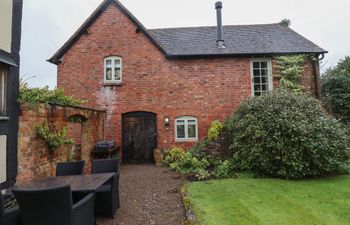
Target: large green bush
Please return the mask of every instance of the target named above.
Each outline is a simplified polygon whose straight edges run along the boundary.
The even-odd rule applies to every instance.
[[[340,61],[337,66],[329,69],[324,73],[321,80],[322,86],[322,92],[325,100],[328,104],[332,110],[332,111],[337,118],[341,119],[346,122],[350,122],[350,57],[346,57],[346,58]]]
[[[305,177],[314,177],[336,173],[339,169],[341,165],[347,158],[346,152],[347,148],[346,137],[345,132],[337,121],[325,113],[317,100],[306,94],[302,93],[295,93],[279,90],[262,96],[253,98],[242,103],[239,109],[224,123],[230,132],[231,142],[232,164],[235,170],[248,171],[267,176],[291,179],[297,179]]]

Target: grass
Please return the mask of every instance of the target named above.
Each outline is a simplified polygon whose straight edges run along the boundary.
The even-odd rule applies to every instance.
[[[187,188],[190,200],[197,218],[201,225],[329,225],[350,225],[350,176],[340,176],[331,178],[299,181],[290,181],[275,179],[238,179],[216,180],[205,182],[190,183]]]

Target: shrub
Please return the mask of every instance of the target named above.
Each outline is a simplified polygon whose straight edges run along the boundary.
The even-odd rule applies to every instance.
[[[232,166],[230,162],[231,161],[226,160],[222,161],[223,160],[219,160],[215,163],[213,173],[214,177],[219,178],[227,178],[231,176],[232,174]]]
[[[193,156],[190,152],[186,152],[182,149],[177,147],[174,147],[167,152],[164,160],[167,165],[171,168],[177,171],[178,173],[186,175],[193,175],[200,180],[210,177],[210,173],[207,170],[208,165],[209,167],[209,163],[206,158],[200,159],[197,158]]]
[[[322,92],[325,100],[332,110],[332,111],[337,118],[341,119],[346,122],[350,122],[350,57],[346,57],[346,58],[340,61],[337,66],[329,69],[324,73],[321,80],[322,88]]]
[[[75,106],[79,105],[84,102],[83,100],[72,98],[74,97],[65,95],[63,90],[57,88],[53,90],[49,90],[47,86],[43,88],[32,88],[27,85],[27,83],[21,82],[20,85],[19,103],[28,103],[32,105],[37,105],[35,104],[44,103],[46,104],[50,103],[63,105],[70,106]]]
[[[182,148],[174,147],[169,150],[164,150],[164,158],[163,163],[164,165],[169,166],[169,165],[177,160],[179,160],[185,152]]]
[[[210,145],[210,141],[208,139],[204,139],[200,141],[199,141],[193,146],[188,150],[193,156],[198,158],[201,159],[209,156],[206,150],[209,145]]]
[[[212,122],[210,127],[208,131],[208,137],[209,141],[215,140],[218,139],[223,128],[223,124],[218,120],[216,120]]]
[[[317,100],[306,94],[300,93],[293,93],[282,90],[278,90],[259,97],[255,97],[242,103],[238,109],[225,123],[230,133],[231,139],[231,144],[230,148],[232,155],[232,162],[235,169],[243,171],[249,171],[266,176],[294,179],[306,177],[313,177],[331,174],[337,172],[341,165],[347,158],[346,152],[347,148],[346,137],[344,130],[338,122],[326,114]]]

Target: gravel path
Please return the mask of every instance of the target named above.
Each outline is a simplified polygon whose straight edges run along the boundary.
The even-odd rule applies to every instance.
[[[184,212],[180,190],[180,179],[176,179],[177,177],[175,173],[164,168],[151,165],[126,165],[121,167],[120,187],[121,201],[121,206],[114,220],[107,218],[98,218],[98,225],[183,225],[185,220]]]

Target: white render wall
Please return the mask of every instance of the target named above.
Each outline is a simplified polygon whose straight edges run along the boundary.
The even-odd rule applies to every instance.
[[[9,53],[11,53],[11,49],[12,31],[12,18],[13,0],[0,0],[0,49],[1,49]]]
[[[7,136],[5,135],[1,135],[0,138],[0,183],[5,182],[7,177],[6,176],[6,170],[7,152],[6,148],[7,144]],[[3,0],[0,0],[1,1]]]

